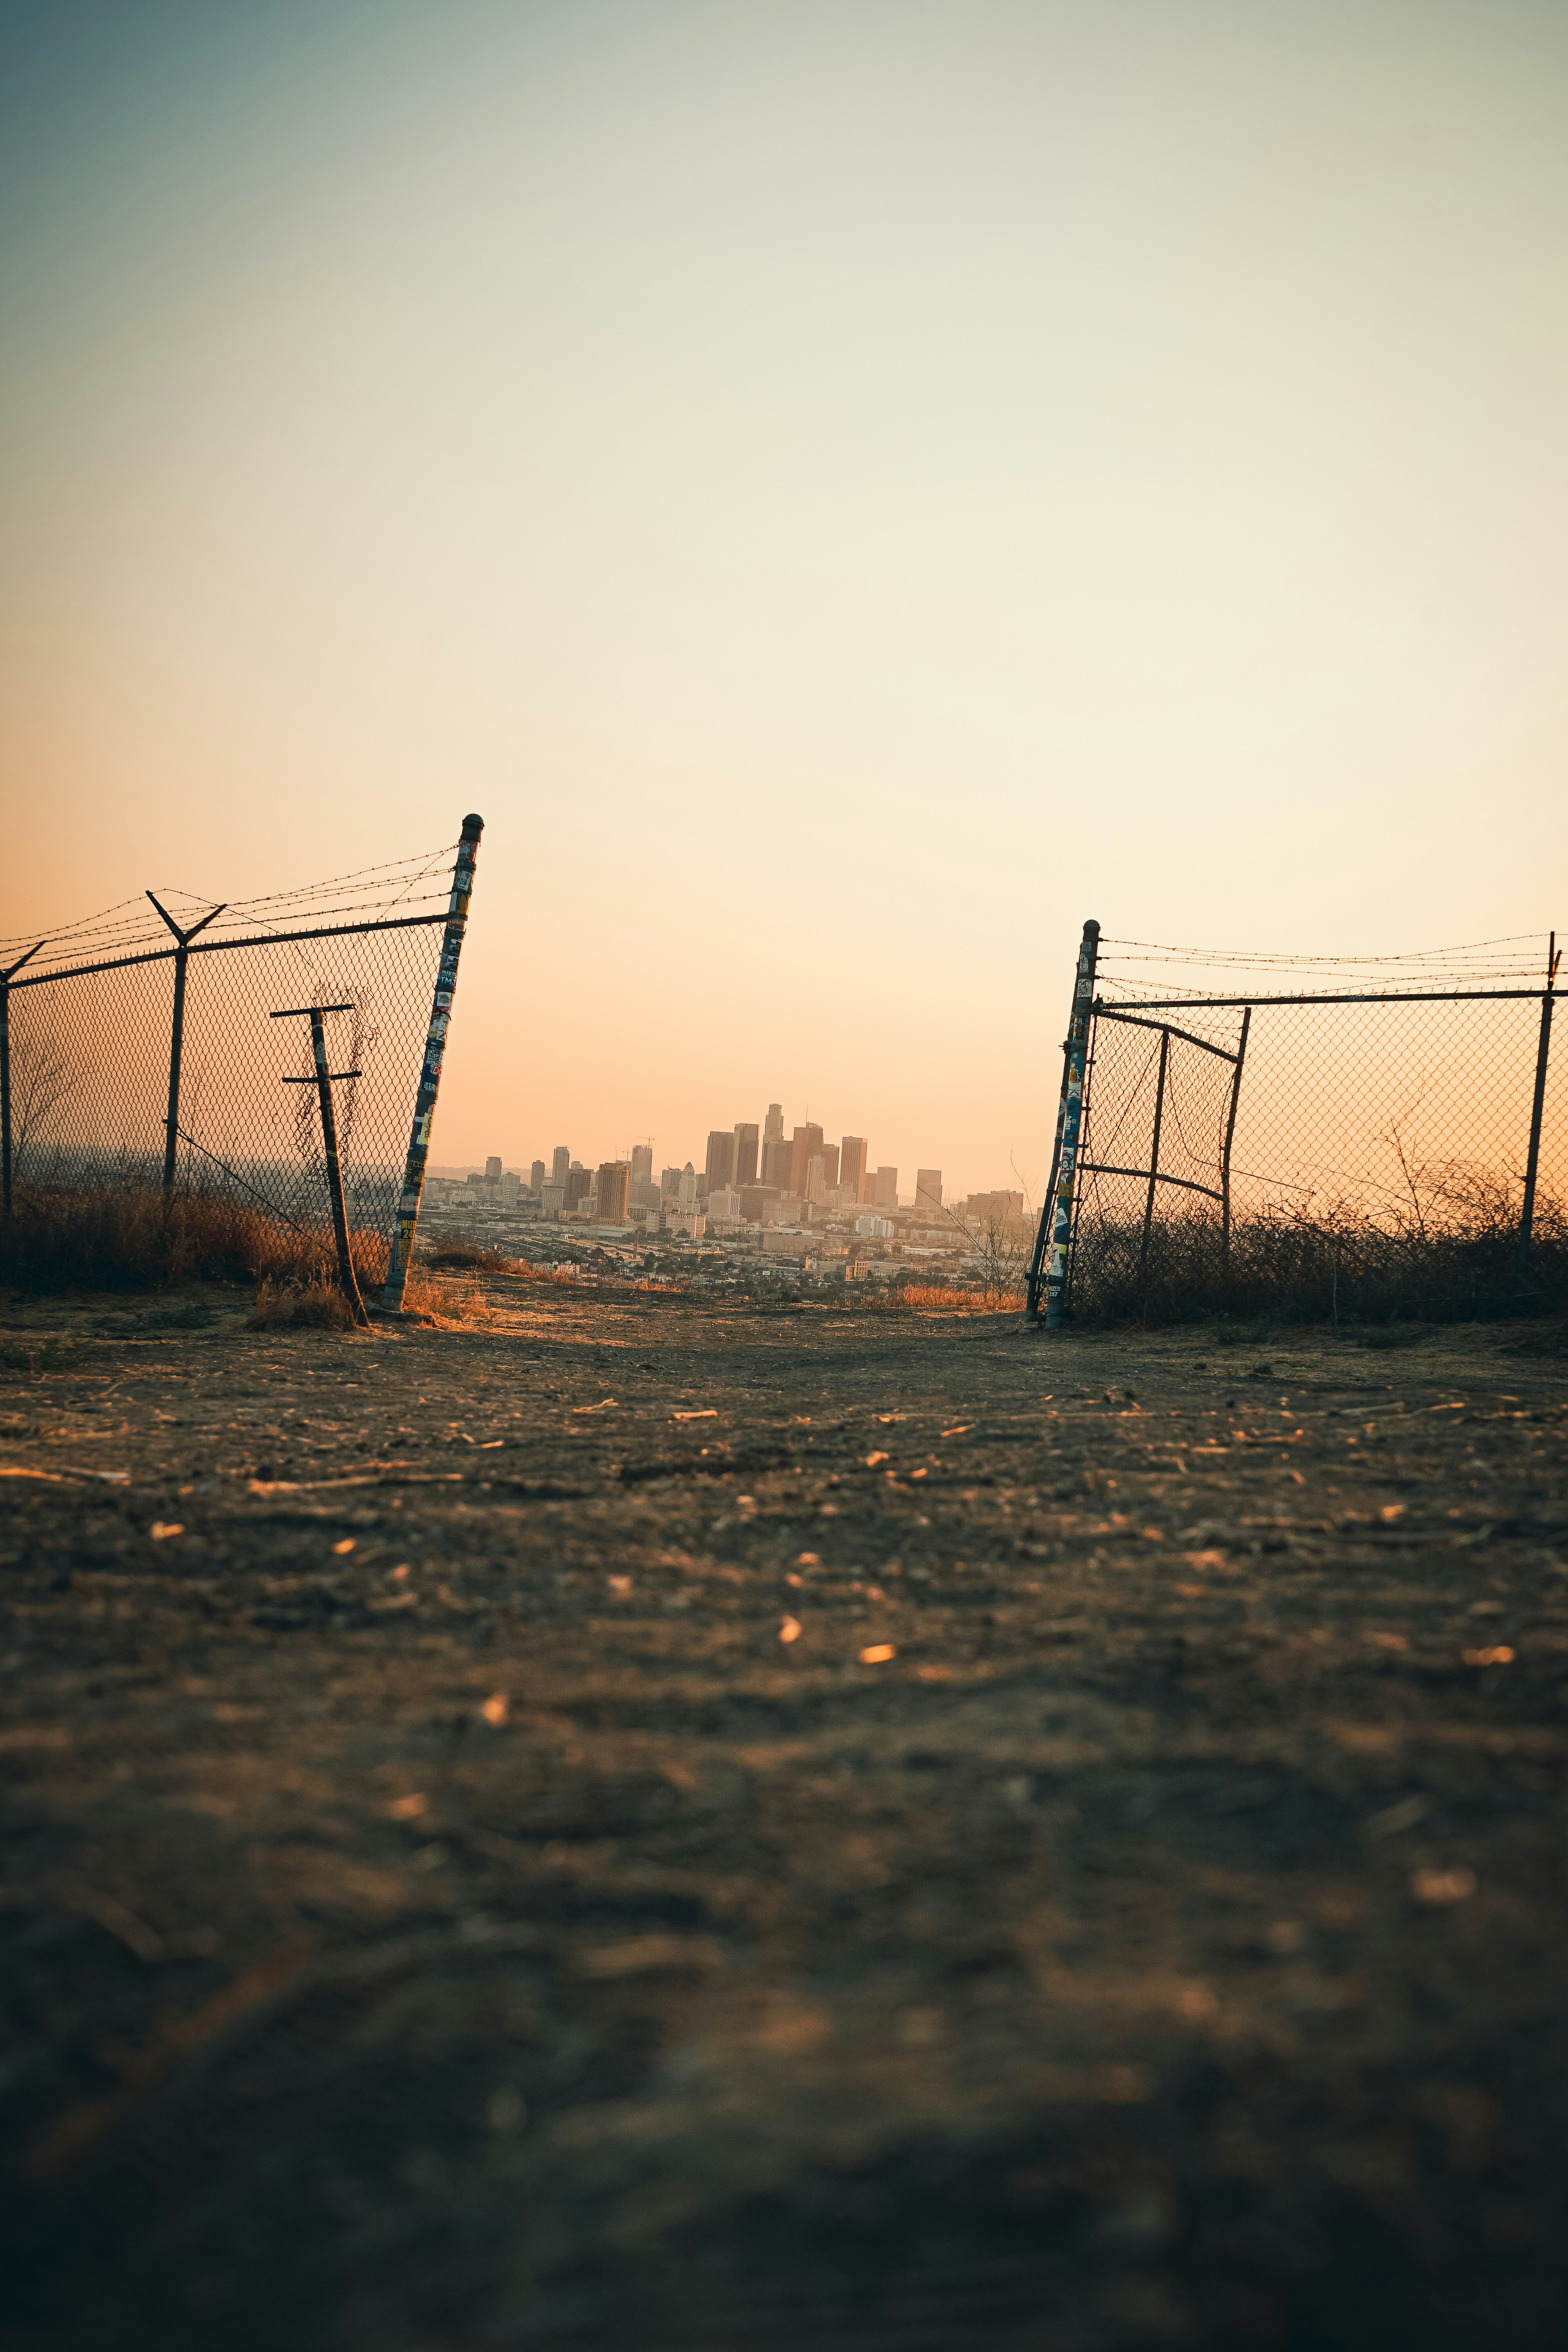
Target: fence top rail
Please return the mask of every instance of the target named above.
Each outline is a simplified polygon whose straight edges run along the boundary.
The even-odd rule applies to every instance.
[[[1539,1002],[1556,993],[1553,988],[1538,984],[1531,987],[1468,989],[1441,991],[1366,991],[1278,994],[1255,992],[1241,995],[1113,999],[1098,997],[1093,1008],[1097,1015],[1133,1017],[1128,1008],[1136,1006],[1138,1013],[1249,1008],[1274,1005],[1331,1004],[1354,1003],[1397,1004],[1526,1000]]]
[[[225,952],[234,950],[356,935],[447,923],[449,910],[445,904],[438,910],[405,917],[382,919],[310,929],[254,934],[246,937],[193,940],[188,949],[189,956]],[[174,946],[96,962],[62,968],[50,968],[8,982],[12,991],[174,959],[181,951]]]
[[[1117,1022],[1124,1025],[1142,1026],[1162,1034],[1178,1037],[1219,1059],[1234,1065],[1240,1058],[1237,1055],[1169,1023],[1159,1023],[1146,1020],[1101,999],[1095,1006],[1097,1017]]]

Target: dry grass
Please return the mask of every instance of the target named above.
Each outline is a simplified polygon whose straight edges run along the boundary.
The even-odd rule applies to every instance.
[[[877,1310],[899,1310],[930,1312],[992,1313],[1022,1310],[1026,1301],[1024,1290],[981,1285],[970,1286],[906,1282],[891,1285],[879,1294],[868,1295],[863,1303]]]
[[[1379,1223],[1344,1205],[1314,1213],[1279,1210],[1237,1220],[1226,1253],[1218,1224],[1204,1217],[1155,1219],[1144,1255],[1142,1222],[1084,1217],[1075,1246],[1071,1296],[1072,1318],[1083,1324],[1166,1324],[1214,1318],[1344,1325],[1441,1324],[1568,1309],[1568,1212],[1560,1201],[1538,1198],[1529,1273],[1518,1267],[1518,1203],[1502,1189],[1476,1185],[1467,1199],[1458,1199],[1451,1182],[1437,1215],[1413,1214]]]
[[[307,1328],[345,1330],[357,1328],[353,1313],[342,1290],[334,1283],[318,1279],[305,1284],[263,1281],[259,1284],[255,1307],[247,1320],[247,1328],[264,1331]]]
[[[252,1205],[220,1193],[163,1195],[153,1190],[54,1191],[30,1188],[17,1192],[14,1217],[0,1223],[0,1283],[34,1294],[113,1290],[153,1290],[199,1280],[256,1284],[257,1294],[248,1326],[256,1330],[353,1329],[355,1318],[338,1285],[335,1247],[330,1234],[301,1232]],[[539,1270],[494,1251],[455,1244],[421,1259],[410,1273],[404,1299],[406,1309],[447,1325],[481,1320],[488,1312],[479,1277],[500,1275],[526,1279],[554,1279],[552,1270]],[[356,1279],[364,1300],[374,1303],[384,1282],[388,1251],[385,1235],[362,1227],[349,1236]]]
[[[31,1292],[158,1288],[195,1278],[306,1286],[332,1277],[336,1259],[330,1234],[304,1233],[251,1205],[219,1193],[164,1195],[153,1190],[58,1191],[29,1188],[18,1192],[12,1218],[0,1222],[0,1280]],[[384,1277],[386,1242],[381,1234],[360,1231],[352,1235],[353,1255],[361,1286],[377,1286]]]
[[[458,1242],[443,1244],[425,1254],[424,1263],[435,1269],[516,1276],[531,1274],[533,1270],[522,1261],[509,1257],[495,1248]]]

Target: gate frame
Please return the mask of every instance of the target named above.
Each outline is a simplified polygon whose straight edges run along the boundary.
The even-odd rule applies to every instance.
[[[1562,951],[1550,933],[1545,987],[1387,991],[1331,991],[1136,999],[1136,1013],[1092,993],[1101,927],[1091,919],[1084,924],[1071,1021],[1067,1040],[1051,1168],[1027,1280],[1026,1322],[1037,1326],[1042,1291],[1047,1297],[1046,1328],[1059,1328],[1068,1318],[1081,1195],[1076,1181],[1079,1174],[1105,1174],[1148,1181],[1141,1263],[1146,1268],[1156,1185],[1162,1182],[1199,1192],[1221,1203],[1223,1248],[1228,1259],[1231,1229],[1230,1164],[1241,1080],[1253,1011],[1265,1006],[1539,1001],[1542,1010],[1518,1244],[1519,1274],[1528,1275],[1554,1001]],[[1089,1142],[1088,1094],[1099,1023],[1102,1019],[1158,1031],[1162,1037],[1160,1078],[1150,1168],[1133,1169],[1079,1160],[1079,1138]],[[1178,1036],[1234,1066],[1218,1190],[1167,1174],[1158,1167],[1159,1135],[1171,1036]],[[1168,1023],[1148,1020],[1147,1013],[1234,1009],[1244,1016],[1235,1054]]]

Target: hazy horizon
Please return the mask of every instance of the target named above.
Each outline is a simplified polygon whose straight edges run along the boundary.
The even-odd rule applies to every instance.
[[[1117,938],[1313,953],[1400,950],[1565,928],[1568,312],[1568,13],[1544,5],[895,6],[263,5],[47,7],[22,0],[0,26],[0,613],[5,822],[0,932],[53,928],[151,887],[247,898],[453,840],[468,808],[487,824],[435,1147],[442,1164],[526,1163],[561,1137],[594,1163],[635,1137],[696,1161],[709,1129],[766,1109],[869,1137],[874,1163],[942,1165],[952,1191],[1044,1181],[1072,957],[1087,914]]]

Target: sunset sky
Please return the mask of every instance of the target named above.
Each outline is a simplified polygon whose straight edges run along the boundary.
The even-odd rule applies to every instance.
[[[956,1190],[1044,1176],[1072,959],[1086,914],[1120,938],[1318,952],[1403,950],[1568,925],[1568,7],[1392,0],[684,5],[8,0],[0,22],[0,644],[4,774],[0,932],[42,929],[163,885],[234,899],[452,840],[469,808],[488,824],[434,1158],[528,1160],[563,1140],[587,1162],[651,1136],[658,1165],[767,1106],[870,1137],[872,1160],[941,1165]]]

